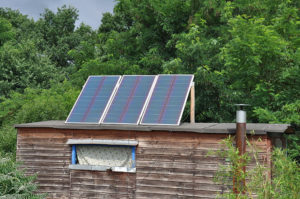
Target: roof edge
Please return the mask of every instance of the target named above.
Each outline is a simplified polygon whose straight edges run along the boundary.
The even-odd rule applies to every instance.
[[[179,126],[175,125],[139,125],[109,124],[111,125],[105,124],[69,124],[64,121],[60,120],[51,120],[49,121],[36,122],[32,123],[18,124],[14,125],[15,128],[46,128],[63,129],[100,130],[119,130],[144,131],[158,131],[181,132],[209,133],[226,134],[235,134],[236,124],[234,123],[183,123]],[[269,133],[294,133],[295,131],[290,124],[274,124],[252,123],[247,123],[247,134],[252,134],[261,135]]]

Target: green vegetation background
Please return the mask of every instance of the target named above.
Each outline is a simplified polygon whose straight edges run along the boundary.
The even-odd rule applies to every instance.
[[[195,74],[196,98],[196,122],[233,122],[235,109],[232,105],[236,103],[247,103],[252,105],[248,113],[248,122],[273,123],[290,123],[299,129],[300,121],[300,2],[296,0],[240,0],[232,1],[218,0],[214,1],[206,0],[117,0],[113,13],[103,13],[102,23],[96,31],[84,23],[75,28],[75,23],[78,18],[78,12],[75,8],[63,6],[55,12],[45,9],[39,20],[34,21],[18,11],[0,8],[0,155],[1,159],[0,176],[0,195],[12,193],[29,194],[32,187],[12,186],[6,189],[1,186],[9,182],[14,184],[13,178],[6,177],[15,169],[16,132],[12,126],[17,123],[32,122],[44,120],[65,120],[85,81],[89,75],[133,74],[186,73]],[[289,137],[289,156],[300,161],[300,136],[297,134]],[[189,120],[189,110],[186,109],[183,118],[184,122]],[[9,163],[11,170],[7,169]]]

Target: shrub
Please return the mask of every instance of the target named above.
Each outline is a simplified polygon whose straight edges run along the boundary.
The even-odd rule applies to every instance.
[[[217,155],[227,160],[227,164],[220,165],[215,177],[215,182],[222,185],[227,186],[228,190],[218,195],[219,198],[237,199],[236,198],[242,199],[246,198],[271,199],[295,199],[300,198],[300,169],[296,162],[286,155],[286,151],[276,148],[273,150],[271,159],[272,163],[272,168],[267,167],[265,162],[260,161],[259,156],[259,151],[255,144],[251,144],[247,139],[247,144],[251,150],[250,153],[246,153],[240,157],[238,150],[234,145],[233,138],[230,137],[222,141],[222,145],[226,146],[226,150],[222,150],[215,152]],[[237,191],[239,193],[235,193],[232,188],[233,186],[233,178],[235,178],[238,182],[246,178],[246,185],[244,186],[236,185]],[[241,167],[250,163],[250,161],[254,162],[254,167],[249,169],[244,172]],[[269,176],[272,172],[272,178]]]
[[[0,154],[0,198],[13,199],[25,199],[23,198],[30,199],[35,199],[42,198],[45,196],[37,194],[33,194],[35,190],[36,192],[37,186],[34,182],[35,176],[25,176],[22,170],[17,169],[18,165],[11,156],[8,156],[4,157],[4,156]]]

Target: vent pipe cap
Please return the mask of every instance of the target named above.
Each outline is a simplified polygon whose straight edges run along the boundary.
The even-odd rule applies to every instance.
[[[234,104],[234,106],[237,106],[238,110],[243,110],[245,106],[246,107],[251,106],[250,104]]]
[[[236,122],[239,123],[246,123],[246,111],[242,109],[245,109],[243,108],[251,105],[247,104],[235,104],[236,107],[237,105],[238,110],[236,112]]]

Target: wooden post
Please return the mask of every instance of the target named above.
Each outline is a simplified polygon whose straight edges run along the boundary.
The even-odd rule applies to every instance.
[[[192,82],[190,96],[190,100],[191,98],[190,103],[190,123],[195,123],[195,86],[194,82]]]
[[[268,176],[271,181],[272,177],[272,163],[271,159],[272,153],[272,140],[267,136],[266,140],[267,144],[267,151],[266,155],[267,155],[266,159],[267,163],[267,167],[269,168]]]

